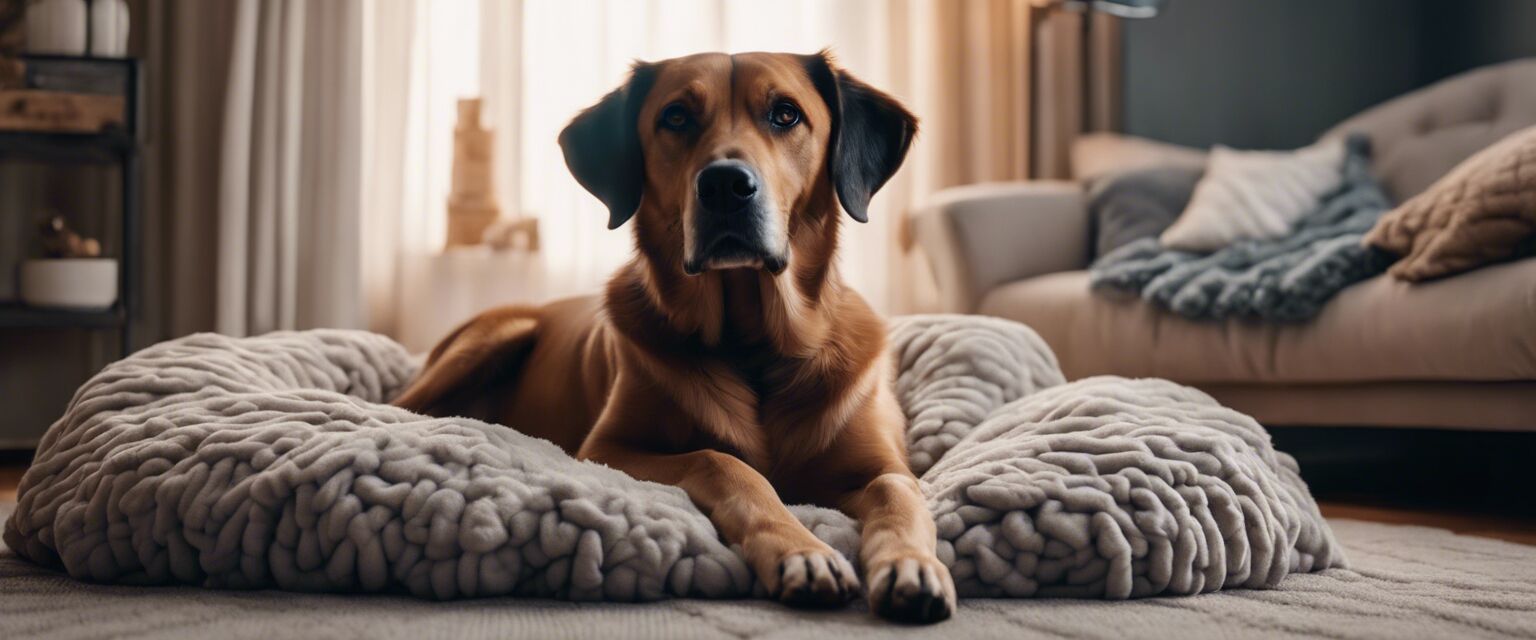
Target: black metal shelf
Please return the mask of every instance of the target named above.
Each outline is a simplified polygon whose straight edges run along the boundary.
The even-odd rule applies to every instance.
[[[0,130],[0,158],[14,158],[66,162],[76,162],[110,164],[121,162],[124,157],[136,153],[139,146],[131,135],[120,131],[108,131],[94,133],[29,132]]]
[[[95,329],[120,328],[126,324],[126,315],[120,303],[106,310],[79,310],[33,307],[18,303],[0,303],[0,328],[82,328]]]
[[[141,265],[141,165],[140,122],[141,78],[139,61],[129,58],[102,58],[55,56],[22,56],[26,71],[26,86],[31,89],[124,96],[124,125],[93,133],[43,132],[10,130],[0,131],[0,159],[70,164],[116,165],[120,168],[121,200],[117,214],[121,215],[118,302],[110,309],[95,311],[40,308],[0,301],[0,329],[50,329],[119,330],[120,356],[131,352],[140,296],[138,289]]]

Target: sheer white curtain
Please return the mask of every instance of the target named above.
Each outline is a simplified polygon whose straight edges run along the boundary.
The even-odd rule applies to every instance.
[[[363,232],[362,279],[369,329],[396,334],[402,312],[409,310],[409,301],[402,299],[402,283],[409,277],[414,258],[439,252],[446,238],[445,204],[449,188],[456,99],[480,93],[479,59],[480,0],[402,0],[394,2],[366,2],[363,17],[363,131],[364,184],[363,206],[367,219]]]
[[[358,290],[358,232],[361,224],[359,139],[361,0],[309,3],[298,0],[242,0],[229,15],[231,35],[223,105],[222,135],[216,159],[203,158],[219,164],[215,270],[216,277],[215,328],[222,333],[242,335],[316,326],[361,326],[362,320]]]
[[[542,279],[537,290],[547,296],[596,292],[611,272],[633,253],[629,230],[607,231],[605,209],[570,177],[555,139],[572,116],[620,83],[634,59],[654,60],[704,51],[815,51],[830,45],[843,65],[873,84],[904,94],[903,78],[894,72],[911,44],[904,35],[914,3],[883,0],[784,0],[767,11],[761,3],[738,0],[576,0],[557,2],[486,0],[421,0],[397,3],[369,3],[367,56],[371,112],[366,120],[370,186],[365,208],[374,222],[364,260],[371,326],[391,332],[402,313],[429,313],[395,297],[419,256],[439,252],[445,235],[443,204],[448,190],[454,101],[463,96],[484,95],[489,126],[496,131],[497,186],[504,216],[519,213],[538,217],[543,245],[534,265],[515,277]],[[899,179],[877,201],[869,225],[846,225],[842,257],[844,275],[880,309],[892,309],[892,271],[898,268],[895,229],[911,187]]]
[[[400,321],[442,311],[402,297],[399,289],[425,268],[437,269],[434,282],[472,272],[441,258],[421,260],[442,250],[455,99],[483,95],[490,127],[496,130],[497,187],[504,216],[521,213],[539,218],[543,251],[523,262],[507,262],[500,278],[538,281],[532,286],[493,295],[546,297],[594,292],[632,252],[629,230],[607,231],[604,208],[569,176],[556,141],[559,130],[579,111],[622,82],[633,60],[654,60],[704,51],[815,51],[829,46],[846,69],[901,98],[924,122],[905,167],[874,201],[870,224],[845,224],[841,258],[843,276],[883,313],[922,311],[935,297],[926,268],[899,244],[904,214],[934,189],[966,182],[1020,178],[1027,172],[1029,0],[782,0],[769,4],[747,0],[406,0],[368,4],[366,52],[367,207],[372,224],[363,250],[371,327],[393,333]]]

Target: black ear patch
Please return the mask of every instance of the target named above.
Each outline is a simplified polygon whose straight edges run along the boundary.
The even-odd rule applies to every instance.
[[[637,126],[639,111],[654,81],[654,67],[643,63],[636,63],[628,82],[576,116],[560,134],[559,140],[568,169],[580,184],[609,208],[609,229],[617,229],[637,212],[642,198],[644,179],[644,162]]]
[[[867,209],[872,196],[895,174],[904,160],[917,129],[917,119],[893,98],[832,65],[827,53],[805,56],[807,73],[833,115],[828,155],[828,167],[840,202],[850,216],[860,222],[868,222]]]

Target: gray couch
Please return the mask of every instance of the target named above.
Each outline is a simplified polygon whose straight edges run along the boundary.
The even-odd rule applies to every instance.
[[[1416,286],[1381,276],[1344,290],[1310,323],[1291,325],[1188,321],[1133,299],[1116,299],[1089,292],[1090,226],[1083,187],[1077,182],[1019,182],[968,186],[944,191],[916,215],[914,230],[932,265],[946,311],[979,313],[1014,319],[1033,326],[1054,348],[1069,379],[1100,374],[1163,377],[1200,387],[1224,402],[1272,425],[1432,427],[1536,432],[1536,258],[1516,261]],[[1374,170],[1395,202],[1416,195],[1465,158],[1511,132],[1536,123],[1536,58],[1471,71],[1382,104],[1337,125],[1323,137],[1363,131],[1373,139]],[[1113,146],[1097,141],[1098,153],[1115,153]],[[1142,155],[1145,143],[1123,155]]]

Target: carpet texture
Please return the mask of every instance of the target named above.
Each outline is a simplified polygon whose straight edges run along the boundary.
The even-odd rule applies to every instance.
[[[578,600],[642,601],[673,597],[741,598],[760,590],[744,562],[678,488],[637,481],[612,469],[571,459],[548,442],[473,420],[430,418],[380,404],[411,377],[416,366],[402,348],[384,337],[361,332],[315,331],[242,339],[203,334],[158,345],[108,367],[81,387],[63,418],[50,428],[21,484],[18,508],[5,529],[5,541],[24,557],[94,582],[333,592],[400,591],[435,600],[512,594]],[[1289,456],[1275,452],[1263,427],[1196,390],[1164,381],[1096,378],[1065,384],[1052,353],[1032,330],[1011,321],[961,316],[921,316],[897,320],[891,333],[896,389],[909,418],[912,457],[938,528],[938,558],[950,565],[960,596],[1123,598],[1275,586],[1290,573],[1342,565],[1343,558]],[[831,546],[856,559],[859,539],[856,524],[837,511],[796,506],[796,515]]]
[[[433,602],[400,596],[303,594],[275,591],[220,591],[183,587],[131,587],[84,583],[24,561],[0,549],[0,636],[9,640],[100,638],[272,639],[285,637],[399,639],[415,638],[581,640],[590,638],[776,640],[807,638],[964,638],[968,639],[1176,637],[1192,640],[1226,638],[1487,638],[1536,637],[1536,547],[1456,535],[1443,530],[1335,520],[1330,523],[1352,561],[1351,568],[1294,575],[1273,590],[1232,590],[1189,597],[1115,601],[1068,599],[964,599],[953,619],[926,629],[895,626],[871,617],[860,604],[835,612],[804,612],[761,601],[674,600],[645,604],[587,603],[505,598]]]

